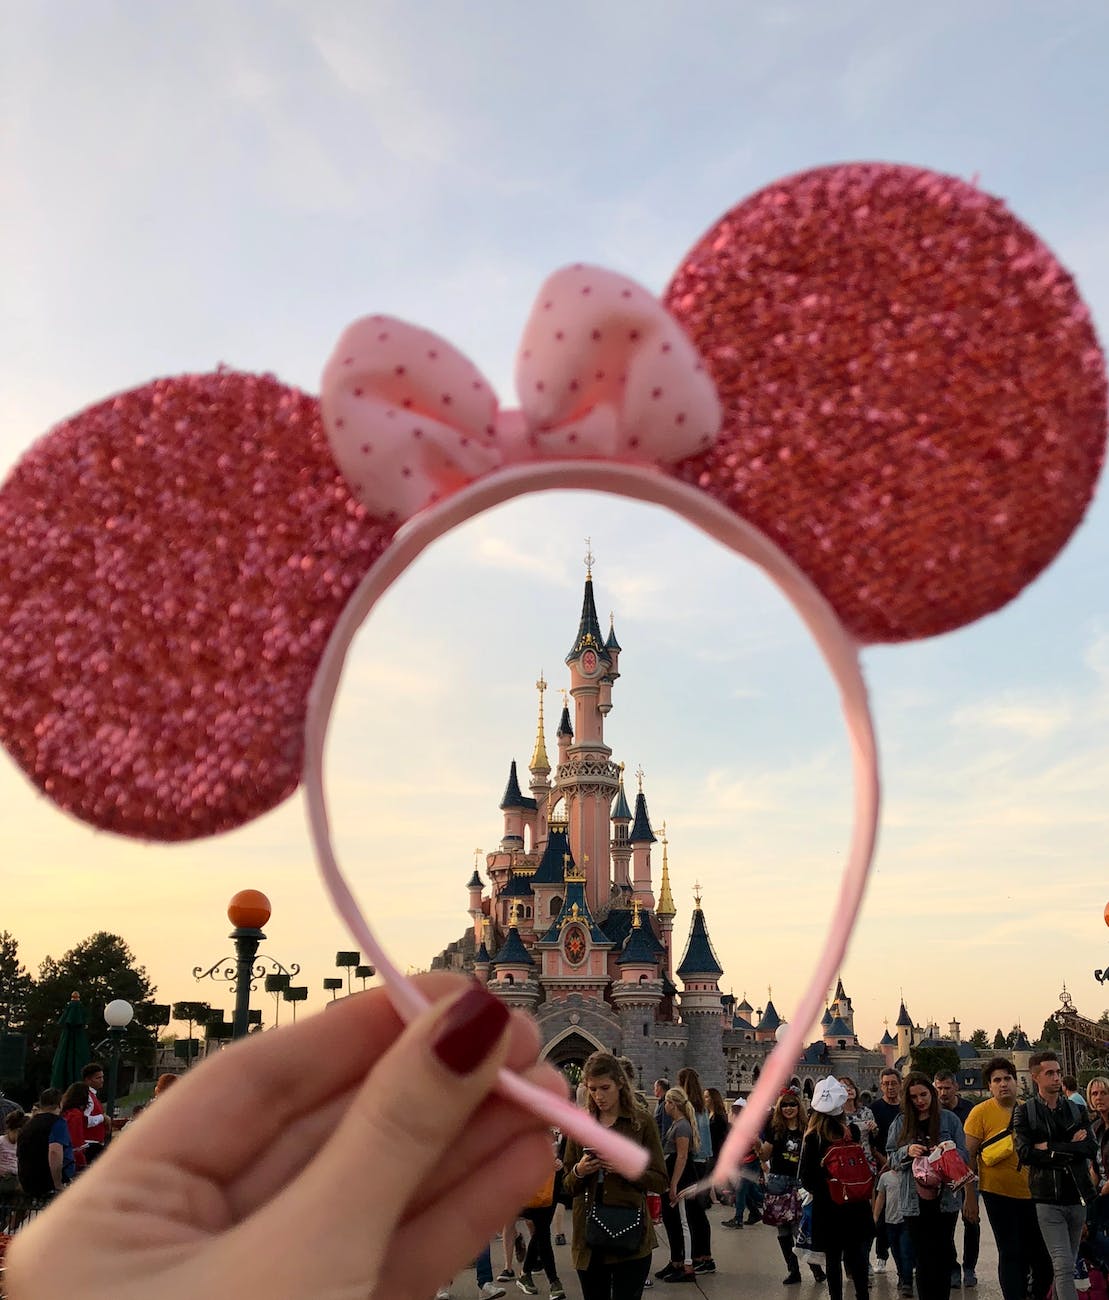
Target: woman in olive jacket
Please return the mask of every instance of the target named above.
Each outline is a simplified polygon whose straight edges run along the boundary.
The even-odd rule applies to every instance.
[[[591,1115],[603,1125],[642,1145],[649,1153],[648,1167],[640,1179],[631,1182],[609,1168],[605,1162],[572,1139],[567,1143],[563,1187],[573,1198],[573,1226],[572,1259],[580,1280],[583,1300],[640,1300],[649,1273],[651,1254],[658,1242],[646,1204],[647,1192],[663,1193],[668,1184],[661,1144],[653,1116],[636,1105],[626,1074],[618,1061],[606,1053],[594,1053],[586,1062],[582,1076],[588,1092],[587,1107]],[[587,1205],[602,1184],[604,1204],[642,1207],[642,1226],[636,1249],[624,1255],[593,1249],[586,1244]]]

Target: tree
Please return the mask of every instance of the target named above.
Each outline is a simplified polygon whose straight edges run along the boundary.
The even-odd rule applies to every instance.
[[[1048,1017],[1045,1021],[1039,1038],[1035,1046],[1040,1049],[1054,1049],[1058,1050],[1061,1044],[1059,1025],[1052,1017]]]
[[[1005,1036],[999,1027],[995,1034],[993,1042],[993,1049],[996,1051],[1002,1051],[1006,1049],[1007,1045]]]
[[[6,930],[0,933],[0,1033],[20,1030],[23,1026],[26,1014],[27,1000],[33,985],[33,980],[19,960],[18,953],[18,941]]]
[[[39,975],[27,1000],[26,1026],[32,1058],[29,1066],[39,1080],[49,1069],[49,1060],[57,1040],[59,1016],[74,993],[78,993],[88,1015],[89,1036],[94,1047],[107,1033],[103,1010],[109,1001],[122,998],[133,1006],[136,1015],[126,1034],[125,1056],[152,1066],[157,1038],[149,1027],[150,1016],[158,1017],[151,1000],[155,991],[143,967],[137,965],[133,953],[122,937],[102,931],[90,936],[58,959],[48,956],[41,963]]]
[[[916,1045],[910,1050],[911,1068],[933,1078],[937,1072],[942,1070],[957,1073],[960,1065],[958,1051],[953,1047],[943,1045],[931,1046]]]
[[[987,1030],[980,1028],[974,1030],[970,1036],[969,1043],[977,1052],[983,1053],[989,1050],[990,1046],[990,1041]]]

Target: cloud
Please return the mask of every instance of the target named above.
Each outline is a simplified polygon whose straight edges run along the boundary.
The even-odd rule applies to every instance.
[[[952,726],[966,728],[981,728],[1005,731],[1024,738],[1039,740],[1055,735],[1069,726],[1073,718],[1072,703],[1064,697],[1052,699],[1021,698],[1011,693],[998,698],[963,707],[952,716]]]

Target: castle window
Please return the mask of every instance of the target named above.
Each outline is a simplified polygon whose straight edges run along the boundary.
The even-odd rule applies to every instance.
[[[643,1025],[643,1034],[644,1038],[649,1037],[649,1024],[645,1022]]]
[[[549,906],[549,914],[551,918],[557,917],[562,908],[564,900],[556,895],[551,900]]]

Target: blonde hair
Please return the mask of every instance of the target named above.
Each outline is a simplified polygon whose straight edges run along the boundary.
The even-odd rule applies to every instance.
[[[691,1142],[692,1150],[697,1153],[700,1149],[700,1138],[696,1116],[689,1098],[683,1088],[673,1087],[666,1092],[663,1103],[669,1103],[679,1110],[682,1116],[690,1125],[692,1136]]]
[[[1103,1086],[1107,1090],[1109,1090],[1109,1079],[1104,1076],[1095,1076],[1086,1084],[1085,1095],[1091,1114],[1094,1110],[1091,1094],[1092,1087],[1096,1084]]]

